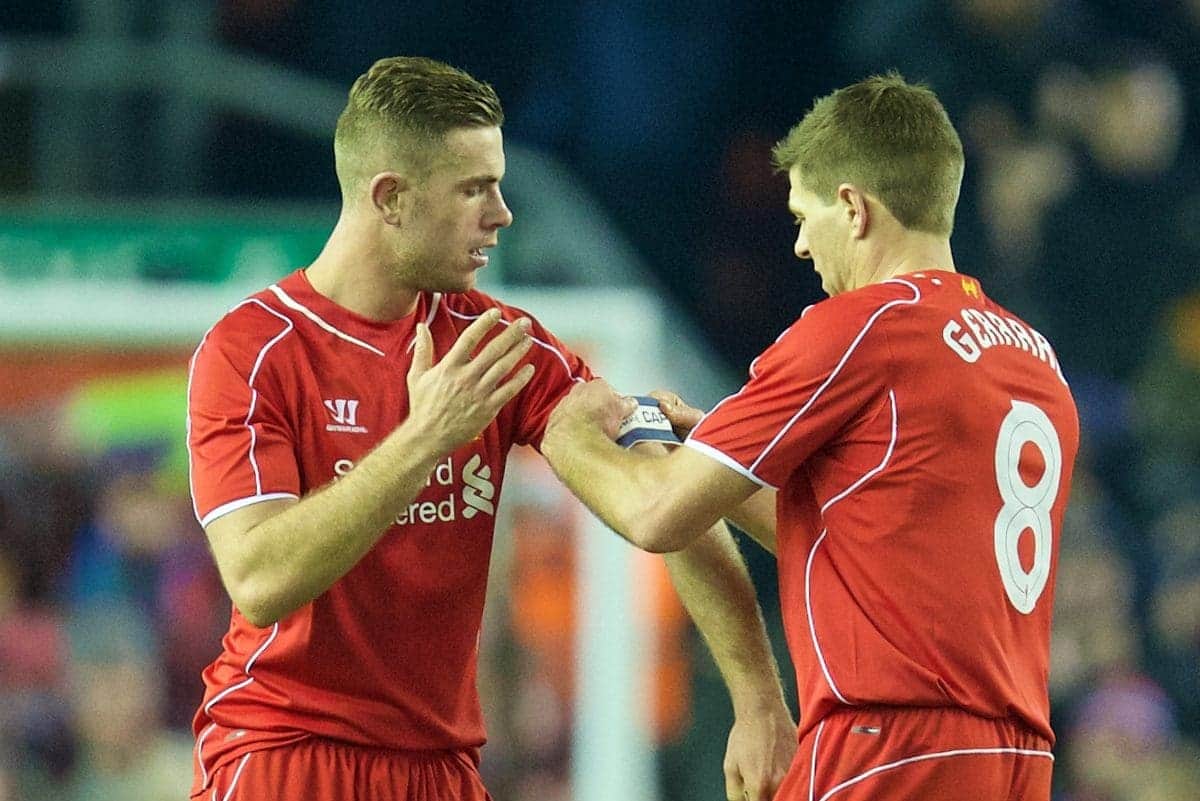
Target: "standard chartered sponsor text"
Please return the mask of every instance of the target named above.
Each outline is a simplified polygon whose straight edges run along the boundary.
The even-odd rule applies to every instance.
[[[482,458],[476,453],[462,466],[461,472],[456,469],[454,454],[435,466],[426,482],[426,488],[419,497],[398,513],[394,520],[395,525],[404,526],[414,523],[427,524],[456,521],[461,516],[468,520],[480,513],[494,515],[495,486],[491,481],[491,467],[482,463]],[[347,474],[355,466],[352,460],[343,458],[335,461],[333,469],[336,479]]]

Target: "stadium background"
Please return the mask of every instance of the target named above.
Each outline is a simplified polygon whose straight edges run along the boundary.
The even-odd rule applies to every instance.
[[[871,72],[894,68],[937,89],[963,136],[969,163],[953,242],[958,265],[1055,341],[1080,405],[1085,441],[1061,548],[1052,679],[1058,757],[1056,796],[1065,801],[1179,801],[1200,797],[1200,599],[1200,190],[1196,181],[1200,107],[1200,1],[1108,2],[1077,0],[873,0],[744,6],[733,2],[441,4],[251,0],[217,2],[6,0],[0,6],[0,700],[0,799],[181,798],[190,772],[187,724],[199,696],[198,669],[212,657],[229,610],[187,503],[180,462],[181,389],[192,324],[309,258],[337,215],[328,108],[374,58],[403,52],[445,59],[496,85],[506,108],[514,224],[488,279],[493,288],[641,287],[668,315],[666,348],[686,338],[702,355],[669,359],[660,376],[706,403],[735,384],[749,360],[820,293],[810,267],[792,258],[785,180],[769,169],[769,148],[819,95]],[[485,629],[484,689],[492,734],[483,769],[497,799],[572,799],[577,662],[563,643],[575,638],[580,512],[532,459],[527,480],[508,487],[502,569]],[[664,799],[721,799],[720,759],[730,712],[714,668],[665,592],[630,618],[651,621],[646,703],[632,710],[655,746],[655,794]],[[769,615],[777,605],[772,562],[748,544],[746,553]]]

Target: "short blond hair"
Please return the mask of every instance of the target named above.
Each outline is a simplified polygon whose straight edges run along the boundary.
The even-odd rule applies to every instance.
[[[964,159],[961,141],[945,110],[933,91],[923,84],[910,84],[895,71],[873,76],[817,100],[805,116],[772,151],[776,166],[786,173],[797,167],[805,189],[831,203],[840,184],[850,183],[877,197],[907,229],[950,236],[963,173]]]
[[[335,163],[344,198],[348,197],[361,180],[389,167],[402,166],[420,178],[428,172],[437,148],[450,130],[465,127],[500,127],[504,121],[503,109],[493,87],[452,66],[429,58],[400,56],[377,60],[351,87],[347,104],[337,122],[334,139]]]

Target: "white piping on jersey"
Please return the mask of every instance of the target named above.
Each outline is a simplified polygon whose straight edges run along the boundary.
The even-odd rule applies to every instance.
[[[380,356],[386,355],[383,351],[336,328],[312,311],[292,298],[276,284],[267,287],[284,305],[304,315],[323,329],[342,339],[367,350]]]
[[[757,377],[757,365],[765,353],[765,351],[752,360],[748,370],[749,375],[753,378]],[[781,340],[792,330],[796,323],[794,323],[781,332],[775,339],[773,344],[777,344]],[[801,314],[801,319],[813,306],[811,305],[804,308]]]
[[[235,510],[261,502],[280,499],[298,499],[297,495],[287,492],[272,492],[251,496],[229,502],[218,507],[209,512],[200,522],[201,527],[205,527],[213,521]]]
[[[995,747],[993,748],[979,748],[957,749],[920,755],[899,760],[875,767],[837,785],[822,796],[818,801],[826,801],[839,792],[870,777],[905,765],[937,758],[970,755],[988,755],[1011,754],[1022,756],[1033,756],[1047,758],[1054,762],[1054,755],[1050,752],[1046,751],[1005,747]]]
[[[739,396],[744,392],[748,383],[737,392],[726,397],[716,404],[711,410],[704,414],[692,429],[693,432],[701,427],[708,417],[714,414],[726,403]],[[751,371],[753,371],[754,367],[761,355],[753,361],[751,365]],[[692,433],[690,431],[688,436],[685,440],[685,444],[691,440]],[[755,480],[761,481],[760,478]],[[752,377],[754,372],[751,372]]]
[[[204,730],[197,739],[196,752],[196,759],[201,771],[202,784],[202,788],[208,786],[208,776],[201,753],[203,744],[209,735],[216,727],[217,723],[211,723]]]
[[[246,754],[241,760],[236,770],[232,780],[226,792],[220,801],[230,801],[233,791],[248,760],[252,756],[253,752]],[[211,797],[211,801],[217,801],[217,795],[218,791],[215,786]]]
[[[831,506],[844,498],[886,467],[894,451],[898,437],[898,427],[897,408],[894,389],[888,391],[891,408],[891,438],[882,461],[875,467],[870,470],[845,489],[828,500],[821,508],[822,515]]]
[[[431,325],[438,309],[442,298],[442,292],[434,292],[431,298],[431,307],[429,312],[425,321],[426,326]]]
[[[810,771],[809,801],[814,801],[815,789],[815,780],[816,764],[819,741],[826,721],[822,719],[815,733],[811,756]]]
[[[817,637],[811,599],[811,570],[816,551],[829,532],[826,527],[811,549],[806,566],[805,585],[805,604],[812,641],[822,672],[832,691],[844,703],[851,703],[841,694],[833,680]],[[879,464],[867,472],[845,489],[827,501],[821,508],[822,515],[834,504],[846,497],[887,466],[893,453],[898,437],[897,409],[894,390],[889,390],[889,398],[891,405],[891,438],[883,458]]]
[[[818,548],[828,534],[828,530],[824,528],[810,551],[806,565],[805,578],[805,605],[812,643],[822,672],[829,686],[837,698],[846,705],[853,705],[843,696],[834,682],[827,665],[816,634],[811,599],[811,574],[814,558]]]
[[[564,355],[554,346],[535,337],[529,337],[538,345],[554,354],[563,365],[570,379],[574,382],[579,383],[583,383],[584,379],[572,374],[569,363]],[[464,320],[476,320],[482,314],[472,315],[468,315],[457,312],[447,307],[446,311],[454,317]],[[510,321],[501,318],[499,322],[506,326],[512,325]]]
[[[212,707],[233,692],[253,683],[254,679],[250,672],[254,663],[276,638],[279,631],[279,624],[277,621],[272,627],[271,633],[263,643],[251,656],[244,667],[243,672],[248,678],[223,690],[206,703],[203,708],[206,715],[210,714]],[[209,725],[198,738],[196,749],[196,757],[201,770],[202,782],[201,787],[207,787],[209,777],[202,758],[202,747],[205,740],[217,724],[214,722]]]
[[[840,373],[854,351],[878,318],[889,309],[899,305],[913,305],[921,300],[921,294],[917,286],[900,279],[891,279],[883,283],[899,283],[911,288],[915,296],[910,299],[895,299],[884,304],[874,312],[854,339],[828,377],[800,409],[777,434],[748,468],[754,472],[758,466],[790,429],[813,405]]]
[[[694,440],[689,437],[684,441],[684,445],[708,456],[761,486],[773,489],[778,489],[749,471],[734,459],[721,451],[705,443]]]
[[[257,390],[252,386],[258,371],[266,354],[271,347],[294,328],[293,322],[286,316],[254,298],[248,298],[231,307],[228,314],[245,305],[253,304],[261,307],[274,316],[284,321],[286,327],[260,350],[247,381],[251,394],[250,408],[244,424],[249,431],[251,439],[249,453],[249,459],[255,479],[256,495],[262,495],[260,473],[254,453],[256,445],[256,433],[249,422],[257,400]],[[202,526],[206,524],[201,518],[196,501],[195,485],[193,476],[190,437],[191,432],[190,401],[195,364],[199,353],[216,324],[214,324],[205,333],[193,354],[189,367],[187,387],[188,413],[185,425],[188,447],[189,483],[192,494],[193,513]],[[214,517],[211,512],[203,519],[210,520]]]
[[[440,305],[443,293],[437,292],[432,294],[431,301],[431,308],[424,322],[427,327],[431,326]],[[416,339],[415,334],[405,349],[406,353],[415,349]]]
[[[189,364],[186,392],[187,412],[185,419],[185,439],[188,464],[189,487],[192,500],[192,506],[194,515],[199,522],[200,515],[196,500],[195,484],[191,448],[191,431],[192,427],[190,414],[191,404],[191,391],[196,360],[200,351],[204,346],[208,336],[215,326],[215,324],[205,332],[193,354]]]
[[[250,422],[256,406],[258,394],[254,384],[258,372],[268,351],[279,341],[294,329],[294,324],[288,317],[272,309],[260,301],[253,298],[245,302],[258,305],[285,322],[286,327],[265,345],[260,351],[248,378],[248,385],[251,391],[251,401],[244,425],[250,431],[251,441],[249,456],[255,479],[255,494],[262,494],[262,486],[260,470],[257,463],[255,452],[257,441],[256,433]]]

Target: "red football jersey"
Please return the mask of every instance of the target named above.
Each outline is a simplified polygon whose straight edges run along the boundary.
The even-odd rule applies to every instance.
[[[204,671],[205,698],[195,720],[198,789],[207,785],[213,768],[249,751],[314,735],[366,745],[399,749],[453,749],[479,747],[486,739],[476,687],[476,658],[497,504],[509,449],[515,444],[539,445],[549,413],[575,382],[591,378],[587,366],[535,321],[530,333],[536,343],[524,359],[536,365],[535,377],[477,438],[442,459],[413,503],[398,511],[395,523],[364,558],[320,597],[267,629],[254,627],[234,608],[221,655]],[[325,299],[299,271],[237,305],[205,335],[192,361],[188,400],[192,495],[202,525],[231,510],[273,498],[302,497],[342,475],[408,416],[407,379],[416,322],[424,320],[430,327],[438,360],[467,325],[488,308],[500,307],[504,321],[528,315],[476,291],[460,294],[422,293],[415,313],[392,323],[370,321]]]
[[[749,383],[703,418],[686,443],[763,485],[777,488],[777,538],[781,605],[801,699],[803,732],[838,705],[880,704],[960,708],[985,717],[1016,717],[1051,740],[1047,680],[1057,546],[1079,437],[1077,412],[1053,350],[1042,335],[983,295],[975,278],[932,270],[900,277],[836,296],[812,306],[751,365]]]

